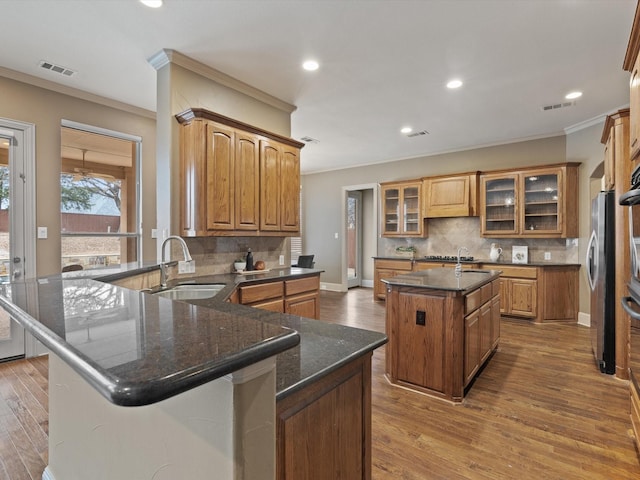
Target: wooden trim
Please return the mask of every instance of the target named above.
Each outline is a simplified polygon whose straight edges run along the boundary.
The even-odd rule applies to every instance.
[[[290,138],[274,133],[262,129],[214,112],[201,108],[190,108],[174,116],[180,124],[186,124],[196,119],[204,119],[220,123],[230,127],[238,129],[274,140],[296,148],[303,148],[305,144]]]
[[[606,144],[612,132],[612,128],[617,121],[625,117],[629,117],[630,113],[630,108],[621,109],[617,112],[606,117],[602,135],[601,140],[601,144]]]
[[[627,48],[623,64],[623,70],[631,72],[640,51],[640,2],[636,7],[633,23]]]

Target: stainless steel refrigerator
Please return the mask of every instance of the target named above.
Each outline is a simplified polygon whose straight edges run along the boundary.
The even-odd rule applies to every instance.
[[[598,194],[592,201],[591,232],[586,257],[587,274],[591,290],[591,311],[590,315],[591,343],[596,362],[601,372],[611,374],[615,372],[615,226],[614,210],[615,206],[615,191],[606,191]]]

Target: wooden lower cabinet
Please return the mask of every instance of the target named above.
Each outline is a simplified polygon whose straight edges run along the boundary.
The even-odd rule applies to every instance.
[[[394,285],[390,285],[386,308],[386,331],[390,341],[385,348],[385,366],[386,374],[391,383],[455,402],[461,402],[464,397],[464,391],[499,343],[500,295],[498,286],[499,278],[464,295],[460,292]]]
[[[412,271],[412,267],[413,261],[410,259],[374,259],[374,299],[384,300],[386,295],[386,284],[382,283],[382,279],[394,277],[398,275],[408,273]]]
[[[630,396],[631,400],[630,413],[631,423],[635,439],[636,447],[640,447],[640,398],[637,390],[632,380],[630,383]]]
[[[537,315],[537,281],[534,279],[505,278],[500,280],[503,285],[501,288],[505,295],[503,301],[502,314],[510,316],[515,316],[535,318]]]
[[[276,402],[276,479],[281,480],[311,480],[358,479],[369,480],[371,476],[371,353],[367,353],[307,387]]]
[[[241,285],[228,299],[233,303],[238,303],[256,308],[283,313],[287,313],[314,319],[319,319],[320,315],[319,292],[319,274],[308,277],[285,280],[271,281],[248,285]]]

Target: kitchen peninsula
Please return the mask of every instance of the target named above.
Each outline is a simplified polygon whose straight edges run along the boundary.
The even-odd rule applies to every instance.
[[[487,362],[499,341],[500,311],[499,270],[464,270],[457,276],[454,269],[438,268],[413,273],[409,273],[382,280],[387,286],[386,299],[386,329],[389,340],[386,350],[386,375],[391,383],[454,402],[462,402],[465,392],[480,369]]]
[[[214,298],[182,302],[88,278],[70,278],[60,275],[1,286],[0,306],[50,349],[50,433],[49,462],[43,480],[73,480],[83,478],[176,478],[205,479],[215,470],[217,478],[287,478],[305,469],[334,468],[328,457],[306,451],[299,435],[306,434],[311,445],[325,422],[335,423],[332,414],[349,422],[354,450],[341,448],[343,458],[349,452],[349,478],[370,478],[370,362],[372,351],[387,341],[382,334],[235,304],[227,301],[238,287],[280,280],[284,282],[319,276],[319,270],[290,268],[253,275],[220,275],[184,280],[185,284],[216,283],[223,287]],[[331,411],[319,405],[323,400],[348,394],[349,402]],[[322,437],[324,452],[330,454],[340,446]],[[144,269],[104,278],[141,275]],[[312,430],[302,428],[311,422]]]

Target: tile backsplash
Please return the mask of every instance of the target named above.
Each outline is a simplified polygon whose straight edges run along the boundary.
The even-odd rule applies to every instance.
[[[521,239],[499,238],[484,238],[480,236],[480,217],[462,217],[458,218],[428,219],[428,238],[378,238],[378,256],[395,256],[395,249],[399,246],[415,246],[417,258],[429,255],[456,255],[457,249],[461,246],[466,247],[475,259],[488,261],[491,244],[495,243],[504,250],[499,260],[511,262],[512,246],[528,246],[529,262],[538,262],[549,261],[559,263],[580,263],[578,248],[578,239]],[[545,252],[550,252],[551,260],[545,260],[544,256]]]
[[[237,259],[244,259],[249,248],[253,251],[254,262],[264,260],[267,269],[282,268],[279,264],[279,255],[284,255],[285,265],[290,265],[290,253],[287,248],[288,244],[286,238],[280,237],[202,237],[192,238],[184,237],[196,266],[196,275],[203,275],[229,273],[233,271],[233,262]],[[182,252],[178,242],[171,242],[172,259],[182,260]]]

